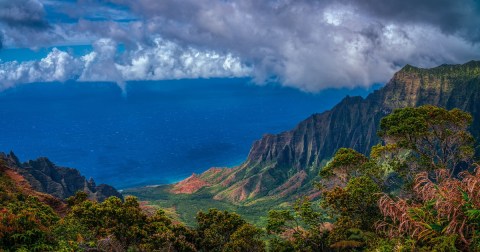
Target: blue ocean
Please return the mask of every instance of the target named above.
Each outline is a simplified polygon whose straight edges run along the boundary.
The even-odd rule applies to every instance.
[[[170,183],[183,179],[194,172],[199,173],[211,167],[230,167],[240,164],[247,156],[252,143],[266,133],[277,133],[290,129],[310,115],[330,108],[347,95],[365,95],[372,91],[365,89],[332,89],[312,94],[276,85],[256,86],[248,79],[199,79],[186,80],[143,82],[129,82],[124,93],[115,83],[38,83],[22,85],[0,92],[0,151],[7,152],[13,150],[22,161],[44,156],[60,166],[78,168],[87,178],[92,177],[99,183],[108,183],[120,189],[137,186]]]

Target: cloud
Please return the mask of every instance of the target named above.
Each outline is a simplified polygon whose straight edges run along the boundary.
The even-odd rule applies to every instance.
[[[47,45],[51,42],[61,40],[54,30],[55,27],[51,26],[47,19],[43,4],[37,0],[17,0],[13,1],[9,0],[0,0],[0,30],[4,39],[3,43],[16,46],[17,47],[29,47],[36,48]]]
[[[93,44],[94,51],[82,57],[84,64],[83,71],[79,78],[80,81],[113,81],[120,82],[122,81],[121,74],[118,69],[116,65],[115,59],[116,55],[117,47],[116,43],[110,39],[100,39]]]
[[[39,1],[35,0],[17,0],[13,1],[7,0],[0,0],[0,22],[5,24],[11,27],[16,27],[36,29],[48,29],[49,25],[45,18],[45,13],[42,5]]]
[[[395,22],[405,24],[424,24],[439,28],[442,33],[449,35],[458,35],[472,42],[480,42],[480,2],[473,0],[456,1],[444,0],[406,0],[402,1],[390,0],[343,0],[343,2],[354,6],[365,15],[372,16],[380,19],[384,22]]]
[[[203,1],[187,0],[183,1],[169,0],[162,1],[148,0],[112,0],[113,3],[128,6],[134,13],[144,18],[144,32],[151,34],[162,34],[165,38],[179,43],[202,48],[215,48],[221,51],[231,52],[253,66],[253,76],[258,83],[272,80],[308,91],[316,91],[331,87],[340,87],[367,86],[377,82],[386,82],[393,72],[407,63],[425,67],[429,67],[445,63],[460,63],[480,57],[480,48],[477,42],[479,12],[474,1],[443,1],[445,5],[440,4],[436,1],[374,1],[370,0],[318,1],[299,0],[265,1],[244,0],[221,1],[211,0]]]
[[[31,18],[21,13],[10,19],[17,19],[15,26],[6,21],[0,27],[4,35],[4,45],[30,46],[59,43],[68,44],[92,43],[94,51],[77,59],[71,55],[70,64],[77,69],[68,70],[65,78],[72,78],[85,81],[105,80],[120,83],[130,80],[145,80],[248,76],[260,84],[272,81],[285,85],[312,92],[332,87],[368,86],[379,82],[386,82],[394,72],[406,64],[429,67],[447,63],[460,63],[480,58],[480,4],[473,0],[458,1],[440,0],[382,0],[324,0],[320,1],[302,0],[271,0],[267,1],[245,0],[182,0],[100,0],[65,1],[49,0],[30,0],[8,1],[0,0],[0,4],[7,4],[16,7],[30,3],[24,13],[32,13]],[[10,76],[4,80],[22,82],[30,79]],[[39,26],[46,23],[45,28],[31,29],[36,21]],[[30,62],[39,72],[52,70],[40,68]],[[0,20],[7,20],[7,14],[0,13]],[[69,21],[52,21],[57,16]],[[120,52],[117,45],[122,45],[124,50]],[[1,68],[6,69],[7,63],[3,63]],[[21,68],[19,63],[10,63]]]
[[[118,46],[113,39],[100,39],[93,43],[93,51],[80,57],[75,57],[69,53],[55,48],[44,58],[38,61],[16,62],[8,62],[0,63],[0,91],[20,83],[45,82],[63,82],[68,80],[89,81],[110,81],[117,82],[124,91],[125,81],[144,80],[158,80],[192,78],[233,77],[242,77],[249,76],[251,69],[241,63],[239,59],[229,54],[224,55],[213,51],[202,51],[191,48],[181,48],[176,44],[157,38],[153,47],[141,48],[121,54],[118,53]]]
[[[145,79],[146,80],[171,79],[198,78],[223,77],[244,77],[251,74],[251,69],[242,63],[239,58],[235,57],[230,54],[223,54],[213,51],[203,51],[193,48],[182,48],[177,44],[158,38],[154,40],[154,47],[143,48],[127,53],[128,63],[124,65],[116,65],[121,71],[124,79],[133,80]]]
[[[54,48],[47,56],[39,61],[31,61],[19,63],[15,61],[3,63],[0,64],[0,90],[10,87],[18,83],[44,82],[65,81],[69,79],[75,78],[75,75],[78,75],[79,66],[79,62],[68,53]]]

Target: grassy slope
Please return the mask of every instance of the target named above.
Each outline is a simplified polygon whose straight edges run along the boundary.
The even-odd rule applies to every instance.
[[[167,214],[174,218],[178,218],[188,226],[194,226],[197,212],[202,211],[208,211],[208,209],[213,208],[235,212],[239,214],[248,221],[258,226],[265,226],[268,211],[272,209],[281,209],[289,207],[287,203],[283,203],[278,200],[274,199],[263,198],[256,201],[238,205],[225,201],[214,200],[212,195],[207,189],[202,189],[193,194],[173,194],[169,192],[170,185],[165,186],[133,188],[122,191],[123,195],[132,195],[137,197],[141,200],[148,201],[149,205],[158,207],[166,210]]]

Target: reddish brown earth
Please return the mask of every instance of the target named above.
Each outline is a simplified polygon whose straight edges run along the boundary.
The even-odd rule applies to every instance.
[[[191,194],[196,192],[202,188],[206,186],[210,186],[211,185],[207,182],[198,177],[198,175],[194,174],[191,175],[191,176],[184,180],[174,185],[172,189],[171,190],[172,193],[177,194]]]
[[[2,170],[14,183],[17,190],[24,194],[36,197],[42,202],[50,206],[56,212],[61,215],[65,214],[67,210],[66,204],[61,200],[51,195],[39,192],[33,189],[27,180],[21,175],[15,171],[7,167]]]

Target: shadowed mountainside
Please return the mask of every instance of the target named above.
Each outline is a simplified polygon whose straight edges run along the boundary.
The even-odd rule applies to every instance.
[[[247,159],[242,165],[231,169],[213,168],[200,175],[195,175],[173,186],[172,193],[194,193],[201,188],[208,188],[213,194],[215,199],[237,202],[243,202],[264,197],[287,197],[302,191],[309,195],[312,180],[317,176],[319,170],[340,147],[352,148],[367,155],[372,146],[380,142],[376,134],[380,119],[397,108],[418,106],[426,104],[431,104],[449,109],[458,108],[472,114],[474,118],[471,131],[477,139],[480,135],[480,68],[480,61],[471,61],[462,65],[442,65],[428,70],[407,65],[398,72],[393,77],[385,86],[366,97],[347,97],[329,111],[313,115],[300,123],[294,129],[275,135],[267,134],[253,144]],[[195,186],[188,184],[189,180],[195,182]]]
[[[87,193],[90,199],[100,201],[102,201],[111,196],[115,196],[123,199],[122,195],[113,187],[105,184],[96,185],[93,179],[88,180],[75,169],[62,167],[58,167],[46,158],[42,157],[35,160],[31,160],[27,162],[21,163],[14,153],[10,152],[10,154],[0,153],[0,160],[3,160],[8,167],[23,177],[29,184],[33,190],[52,195],[60,199],[65,199],[73,195],[78,191],[83,191]]]

